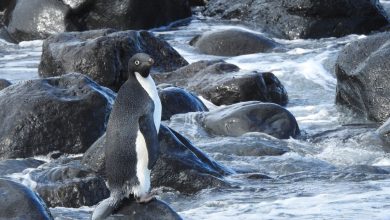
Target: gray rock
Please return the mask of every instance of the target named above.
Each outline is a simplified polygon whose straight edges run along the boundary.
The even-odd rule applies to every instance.
[[[229,29],[220,31],[215,31],[207,32],[199,36],[197,36],[191,40],[190,44],[199,50],[200,52],[211,55],[224,56],[235,56],[247,54],[258,53],[262,53],[271,52],[272,50],[280,45],[271,39],[267,38],[262,35],[239,29],[233,29]]]
[[[276,0],[272,1],[266,0],[210,0],[203,15],[216,17],[229,20],[234,19],[240,20],[257,28],[263,28],[267,33],[272,33],[278,37],[290,39],[303,38],[313,38],[336,37],[352,34],[365,34],[389,24],[385,13],[378,0],[326,0],[322,1],[314,0]]]
[[[13,84],[9,81],[4,79],[0,79],[0,90],[1,90],[11,85]]]
[[[112,216],[108,217],[107,220],[152,220],[157,218],[160,220],[180,220],[182,219],[169,205],[164,202],[160,200],[155,199],[150,202],[145,204],[140,204],[132,200],[125,200],[114,214],[118,214],[120,215]]]
[[[1,197],[0,202],[0,219],[12,219],[35,220],[40,219],[45,220],[49,220],[53,219],[50,212],[44,203],[41,198],[28,188],[21,184],[8,180],[0,179],[0,193]]]
[[[369,119],[378,122],[383,122],[390,117],[390,63],[388,59],[390,55],[390,32],[386,32],[364,38],[351,43],[344,48],[340,53],[336,62],[337,87],[336,94],[336,103],[350,108],[354,111],[363,115]]]
[[[211,159],[205,154],[194,146],[185,138],[176,132],[165,126],[161,126],[159,132],[160,156],[156,164],[152,170],[151,175],[152,187],[168,187],[183,193],[193,194],[203,189],[213,187],[227,187],[230,185],[223,180],[223,176],[230,174],[234,172]],[[104,175],[104,144],[105,138],[103,135],[84,155],[82,163],[86,165],[95,171]]]
[[[65,153],[82,153],[99,137],[104,133],[108,118],[115,95],[112,91],[100,86],[85,76],[80,74],[68,74],[61,77],[33,80],[28,81],[10,86],[0,91],[0,120],[3,124],[0,128],[0,159],[15,158],[24,158],[39,155],[45,155],[53,151],[57,151]]]
[[[294,116],[289,111],[278,105],[270,103],[252,102],[244,102],[224,107],[205,113],[201,113],[198,119],[205,129],[214,135],[233,136],[233,137],[242,135],[249,132],[258,132],[265,133],[280,139],[287,139],[291,137],[297,137],[300,133],[299,127]]]
[[[94,205],[103,199],[107,198],[109,196],[109,192],[105,184],[104,179],[98,176],[90,169],[80,164],[79,160],[61,158],[53,162],[43,165],[29,173],[31,177],[37,184],[35,189],[46,203],[49,207],[56,207],[56,206],[77,208],[83,206],[89,206]]]
[[[390,146],[390,119],[388,119],[382,126],[378,128],[376,132],[379,136],[382,141],[388,146]]]
[[[208,111],[207,107],[203,103],[198,97],[191,93],[181,88],[175,87],[169,87],[159,89],[158,93],[162,104],[162,120],[169,120],[173,115],[183,113],[202,111]]]
[[[106,28],[113,28],[122,30],[137,29],[147,29],[169,24],[171,22],[191,16],[191,10],[188,0],[162,0],[158,1],[148,0],[115,0],[111,1],[101,0],[22,0],[13,0],[11,4],[7,5],[8,0],[2,0],[0,7],[7,7],[6,19],[6,25],[11,36],[18,41],[27,40],[42,39],[47,37],[52,34],[56,34],[67,31],[79,31],[92,30]]]
[[[189,65],[172,72],[154,74],[153,77],[157,83],[166,83],[185,88],[198,94],[203,96],[206,99],[217,105],[226,105],[246,101],[260,101],[276,103],[282,105],[286,105],[288,101],[288,97],[287,92],[284,87],[275,75],[271,73],[263,73],[253,72],[241,75],[235,75],[240,70],[237,66],[217,60],[218,61],[200,61]]]
[[[152,71],[171,71],[188,64],[168,43],[156,37],[148,31],[131,31],[117,32],[111,29],[104,29],[93,31],[63,33],[52,36],[44,41],[42,58],[39,67],[39,76],[44,77],[56,76],[71,72],[79,72],[87,75],[101,85],[108,87],[117,92],[120,87],[127,79],[127,69],[128,61],[133,54],[140,52],[148,53],[154,59],[156,64]]]

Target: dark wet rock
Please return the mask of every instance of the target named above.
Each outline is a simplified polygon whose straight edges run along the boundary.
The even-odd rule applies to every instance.
[[[80,160],[64,159],[60,159],[53,162],[43,165],[29,173],[31,177],[37,184],[35,189],[46,203],[48,206],[53,207],[59,206],[64,207],[72,207],[77,208],[77,207],[94,205],[103,199],[107,198],[110,195],[105,183],[104,179],[98,176],[90,169],[80,164]]]
[[[258,132],[265,133],[280,139],[287,139],[291,137],[297,137],[300,133],[298,125],[294,116],[286,109],[278,105],[270,103],[252,102],[243,102],[245,103],[240,103],[229,106],[219,108],[209,112],[201,114],[198,119],[205,129],[211,133],[217,135],[230,136],[237,137],[249,132]]]
[[[1,22],[0,24],[0,39],[2,39],[8,42],[12,43],[16,43],[17,42],[13,39],[12,38],[9,34],[6,28],[5,27],[1,27]]]
[[[264,134],[258,133],[249,133],[243,135],[239,137],[220,137],[209,140],[205,143],[198,144],[198,147],[207,152],[216,153],[221,153],[225,155],[250,156],[279,156],[284,154],[290,151],[285,142],[281,140],[274,138]]]
[[[388,119],[382,126],[378,128],[376,132],[379,136],[381,140],[386,144],[384,145],[390,146],[390,119]]]
[[[42,77],[57,76],[69,72],[79,72],[87,75],[101,85],[105,86],[117,91],[120,87],[127,79],[127,69],[128,61],[133,54],[140,52],[148,53],[154,59],[156,64],[153,71],[171,71],[188,64],[168,43],[156,37],[151,33],[146,31],[129,31],[117,32],[111,29],[104,29],[95,31],[62,33],[52,36],[45,40],[43,46],[43,52],[39,69],[39,75]]]
[[[152,187],[168,187],[183,193],[195,193],[203,189],[213,187],[225,187],[229,184],[223,180],[223,176],[226,175],[231,174],[233,171],[219,164],[211,159],[196,147],[192,145],[190,141],[176,132],[165,126],[161,126],[159,134],[160,150],[160,156],[156,164],[152,170],[151,175]],[[104,174],[104,145],[105,137],[102,137],[85,153],[82,162],[95,171]]]
[[[169,120],[173,115],[183,113],[202,111],[208,111],[208,109],[198,97],[191,93],[181,88],[175,87],[166,87],[158,91],[159,95],[162,105],[162,120]]]
[[[351,43],[344,48],[340,53],[337,59],[336,66],[337,83],[336,100],[337,104],[349,107],[356,112],[362,114],[372,121],[383,122],[390,117],[390,63],[388,59],[390,55],[390,32],[385,32],[364,38]]]
[[[59,151],[65,153],[82,153],[99,137],[104,133],[108,117],[110,112],[114,97],[114,93],[106,88],[102,87],[83,75],[79,74],[68,74],[60,77],[32,80],[10,86],[0,91],[0,120],[3,124],[0,128],[0,159],[15,158],[24,158],[37,155],[45,155],[53,151]]]
[[[15,173],[19,173],[23,171],[28,168],[35,168],[43,164],[44,162],[42,161],[30,158],[26,159],[14,159],[4,160],[0,161],[0,177],[5,177],[3,176],[9,175]]]
[[[201,52],[205,54],[221,56],[235,56],[247,54],[271,52],[274,48],[280,45],[273,40],[262,35],[251,32],[245,30],[235,29],[231,29],[223,30],[207,32],[199,36],[194,37],[189,44],[197,48]]]
[[[145,0],[141,1],[137,0],[116,0],[112,1],[100,0],[93,1],[87,0],[19,0],[14,0],[8,7],[6,17],[6,24],[10,33],[15,40],[19,41],[26,40],[43,39],[47,37],[51,34],[56,34],[67,31],[81,31],[108,28],[113,28],[122,30],[137,29],[147,29],[169,24],[171,22],[191,16],[191,10],[187,0],[159,0],[161,1]]]
[[[190,7],[191,6],[205,6],[207,1],[208,0],[189,0]]]
[[[9,81],[4,79],[0,79],[0,90],[1,90],[11,85],[13,84]]]
[[[304,0],[276,0],[272,1],[264,0],[210,0],[204,13],[207,16],[211,16],[229,20],[233,19],[237,19],[258,28],[263,28],[267,33],[272,33],[279,37],[290,39],[303,38],[311,38],[338,37],[354,33],[359,34],[366,34],[374,30],[377,30],[389,23],[384,12],[382,7],[377,0],[370,1],[366,0],[334,0],[330,1]]]
[[[12,1],[13,0],[1,0],[0,3],[0,11],[2,11],[8,8],[8,7]]]
[[[12,219],[35,220],[39,219],[44,220],[48,220],[53,219],[48,209],[44,203],[39,196],[35,194],[32,190],[21,184],[8,180],[0,179],[0,193],[1,197],[0,202],[0,219]]]
[[[113,214],[119,214],[122,216],[111,216],[106,220],[120,220],[118,219],[127,220],[151,220],[157,218],[161,220],[180,220],[182,219],[169,205],[164,202],[160,200],[155,199],[148,203],[144,204],[140,204],[132,200],[127,199],[121,204],[120,208]]]
[[[271,73],[263,73],[253,72],[246,74],[237,74],[237,72],[241,70],[236,66],[222,61],[200,61],[171,72],[154,74],[153,77],[157,83],[166,83],[185,88],[202,96],[206,99],[217,105],[225,105],[247,101],[260,101],[276,103],[282,105],[286,105],[288,101],[288,97],[287,92],[284,87],[275,75]]]

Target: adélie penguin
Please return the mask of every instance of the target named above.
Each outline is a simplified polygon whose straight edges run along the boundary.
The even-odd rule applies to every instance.
[[[150,174],[151,170],[158,158],[159,152],[158,133],[161,121],[161,104],[155,83],[150,75],[150,70],[155,61],[148,55],[143,53],[138,53],[131,57],[128,64],[128,79],[121,87],[118,92],[108,123],[106,134],[105,159],[105,169],[108,182],[108,187],[110,191],[110,197],[100,202],[93,212],[92,219],[97,220],[104,219],[110,215],[120,204],[122,200],[126,197],[134,196],[137,202],[145,203],[150,201],[153,197],[150,193],[150,185],[151,187]]]

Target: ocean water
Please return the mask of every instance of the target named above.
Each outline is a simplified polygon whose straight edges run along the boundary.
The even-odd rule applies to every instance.
[[[188,44],[191,38],[208,30],[225,29],[234,27],[248,29],[233,22],[224,23],[201,17],[198,17],[185,26],[173,27],[169,29],[155,29],[155,34],[165,39],[190,63],[202,60],[221,59],[239,66],[242,70],[237,74],[245,74],[251,71],[272,71],[280,80],[288,92],[290,101],[286,107],[296,118],[305,138],[279,141],[260,134],[256,134],[271,145],[278,143],[288,148],[289,152],[281,156],[240,156],[209,151],[206,144],[213,143],[222,147],[230,141],[226,137],[210,137],[195,120],[195,113],[177,115],[165,123],[181,133],[219,162],[236,170],[249,170],[253,173],[262,173],[273,179],[251,179],[239,173],[225,178],[236,187],[226,189],[206,189],[194,195],[184,195],[173,192],[162,193],[158,196],[167,202],[185,219],[323,219],[390,219],[390,175],[385,173],[390,173],[390,149],[384,148],[375,134],[375,126],[365,126],[371,123],[362,119],[345,109],[335,106],[335,91],[337,82],[334,71],[334,64],[341,49],[350,42],[367,36],[361,35],[351,35],[340,38],[328,38],[316,40],[291,40],[273,39],[284,45],[284,52],[262,53],[231,57],[220,57],[201,54]],[[30,79],[38,78],[37,69],[40,58],[42,41],[23,42],[15,45],[0,40],[0,77],[10,80],[14,83]],[[69,208],[57,207],[50,210],[57,219],[88,219],[94,207]],[[28,170],[22,173],[11,175],[14,179],[32,187],[34,183],[29,181]],[[212,109],[219,108],[205,100],[206,104]],[[389,5],[390,1],[382,1]]]

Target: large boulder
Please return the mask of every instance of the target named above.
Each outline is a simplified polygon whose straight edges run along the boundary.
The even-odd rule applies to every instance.
[[[21,184],[8,180],[0,179],[0,193],[1,197],[0,202],[0,219],[12,219],[35,220],[39,219],[42,220],[49,220],[53,219],[50,212],[44,203],[41,198],[28,188]]]
[[[275,75],[271,73],[262,73],[254,72],[243,74],[236,74],[240,70],[237,66],[217,60],[218,61],[202,61],[196,62],[172,72],[154,74],[153,77],[157,83],[168,83],[177,86],[183,87],[200,95],[217,105],[226,105],[246,101],[260,101],[276,103],[282,105],[286,105],[288,101],[288,96],[284,87]]]
[[[132,55],[141,52],[147,53],[152,56],[156,64],[153,71],[172,71],[188,64],[168,43],[156,37],[152,33],[145,31],[126,31],[120,32],[110,29],[103,29],[103,30],[80,32],[71,32],[54,35],[45,40],[43,46],[43,51],[39,68],[39,75],[42,77],[57,76],[69,72],[79,72],[87,75],[101,85],[105,86],[117,91],[120,87],[127,79],[127,69],[128,61]]]
[[[169,128],[162,125],[159,132],[160,156],[156,164],[152,170],[151,175],[152,187],[160,187],[162,186],[174,189],[182,193],[192,194],[206,188],[214,187],[229,186],[223,179],[223,176],[234,172],[214,161],[194,146],[184,137]],[[96,141],[84,155],[82,162],[95,171],[104,175],[104,165],[105,161],[104,152],[105,135]]]
[[[80,160],[61,158],[57,160],[47,164],[42,165],[38,168],[29,173],[29,175],[34,182],[36,182],[35,190],[42,198],[48,206],[53,207],[61,206],[62,207],[73,207],[75,208],[83,206],[91,206],[108,197],[109,193],[104,180],[102,177],[98,176],[90,169],[80,164]]]
[[[193,94],[181,88],[169,86],[164,88],[160,88],[158,91],[159,95],[162,105],[162,120],[169,120],[173,115],[183,113],[202,111],[208,111],[208,109],[203,103],[200,99]]]
[[[199,36],[194,37],[189,44],[197,48],[201,52],[205,54],[221,56],[235,56],[247,54],[272,52],[271,51],[280,45],[271,39],[259,34],[240,29],[235,28],[231,29],[207,32]]]
[[[258,132],[265,133],[280,139],[287,139],[291,137],[297,137],[300,133],[299,127],[295,118],[289,111],[278,105],[271,103],[254,102],[245,102],[219,108],[212,111],[200,114],[197,120],[203,125],[203,127],[211,133],[216,135],[231,136],[240,136],[249,132]]]
[[[264,29],[267,32],[275,34],[278,37],[290,39],[303,38],[311,38],[338,37],[355,33],[358,34],[365,34],[389,24],[388,20],[382,7],[377,0],[279,0],[270,1],[266,0],[210,0],[204,13],[207,16],[213,16],[228,20],[235,19],[251,24],[255,27]]]
[[[9,81],[4,79],[0,79],[0,90],[1,90],[11,85],[13,84]]]
[[[356,112],[362,114],[372,121],[383,122],[390,117],[390,64],[389,60],[390,54],[390,32],[386,32],[366,37],[349,44],[340,52],[336,62],[337,89],[336,94],[336,103],[350,108]]]
[[[114,214],[120,214],[120,216],[113,215],[108,218],[110,220],[122,219],[131,220],[150,220],[158,218],[160,220],[180,220],[182,219],[169,205],[164,202],[160,200],[155,199],[148,203],[144,204],[139,204],[133,200],[127,199],[122,202],[122,203],[118,209]]]
[[[38,155],[45,155],[53,151],[59,151],[65,153],[82,153],[99,137],[104,133],[106,124],[115,95],[112,91],[100,86],[85,76],[80,74],[68,74],[60,77],[32,80],[10,86],[0,91],[0,120],[3,124],[0,128],[0,159],[15,158],[23,158]]]
[[[27,40],[42,39],[47,37],[51,34],[57,34],[66,31],[80,31],[107,28],[113,28],[122,30],[135,29],[147,29],[164,25],[176,20],[192,16],[188,0],[162,0],[158,1],[148,0],[116,0],[112,1],[100,0],[93,1],[89,0],[12,0],[12,3],[7,6],[6,23],[8,30],[14,39],[18,41]],[[6,4],[7,0],[2,4]]]

